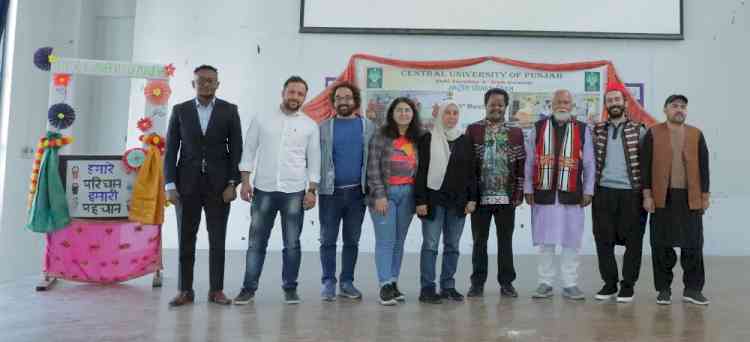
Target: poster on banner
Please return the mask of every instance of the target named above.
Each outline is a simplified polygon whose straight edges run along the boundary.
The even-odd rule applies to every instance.
[[[324,78],[324,87],[326,88],[335,83],[337,78],[336,77],[328,76]]]
[[[645,105],[644,90],[645,86],[644,83],[625,83],[624,85],[630,93],[642,107]]]
[[[90,219],[112,219],[128,217],[129,202],[137,173],[128,173],[122,162],[122,156],[99,156],[68,155],[60,157],[60,168],[71,218]]]
[[[509,124],[526,129],[533,127],[534,122],[551,114],[551,104],[553,92],[558,89],[567,89],[574,95],[574,115],[581,121],[592,123],[600,120],[607,77],[607,66],[577,71],[557,71],[553,72],[534,70],[488,61],[470,66],[451,69],[428,69],[404,68],[380,63],[368,60],[359,60],[356,66],[357,84],[362,91],[362,110],[380,124],[384,123],[388,105],[397,97],[404,96],[411,98],[417,104],[420,119],[425,129],[431,129],[440,102],[451,98],[459,104],[461,115],[459,123],[462,129],[485,116],[484,93],[491,88],[500,88],[509,92],[510,100],[507,106],[506,119]]]

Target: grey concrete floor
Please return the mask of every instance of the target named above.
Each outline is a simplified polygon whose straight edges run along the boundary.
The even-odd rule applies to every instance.
[[[342,341],[710,341],[750,341],[750,309],[748,257],[706,257],[707,283],[705,294],[713,301],[707,308],[681,303],[682,284],[677,281],[673,286],[673,305],[665,307],[655,305],[650,258],[645,256],[634,304],[598,303],[592,297],[601,285],[594,256],[582,257],[580,285],[589,297],[583,302],[566,301],[557,294],[552,300],[531,300],[530,295],[536,284],[536,259],[532,256],[518,256],[515,260],[519,277],[515,283],[521,297],[515,299],[501,299],[496,283],[487,283],[484,299],[438,305],[418,303],[418,255],[407,253],[399,285],[408,298],[406,304],[393,307],[383,307],[377,303],[377,286],[373,255],[361,254],[357,271],[357,284],[365,296],[362,302],[342,300],[326,304],[319,299],[320,258],[317,253],[304,253],[299,289],[303,302],[295,306],[283,305],[280,285],[280,252],[269,253],[255,303],[245,306],[221,306],[205,301],[208,288],[207,252],[199,251],[196,272],[196,304],[173,309],[166,305],[176,292],[176,250],[166,250],[165,255],[166,270],[163,289],[152,289],[150,276],[121,284],[104,286],[60,281],[50,292],[35,292],[36,276],[0,284],[0,341]],[[232,297],[238,292],[243,274],[244,252],[230,251],[227,258],[225,292]],[[463,293],[467,290],[471,264],[470,255],[461,255],[456,287]],[[681,272],[677,266],[675,280],[681,280]],[[490,265],[496,264],[491,255]]]

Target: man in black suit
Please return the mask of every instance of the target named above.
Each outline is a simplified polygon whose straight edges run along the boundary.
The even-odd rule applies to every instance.
[[[170,302],[170,306],[179,306],[194,302],[193,279],[196,239],[201,217],[201,210],[205,210],[209,240],[210,288],[208,298],[210,302],[227,305],[232,303],[223,292],[226,227],[231,203],[236,197],[236,186],[240,180],[238,166],[242,153],[241,125],[237,106],[214,96],[219,85],[217,68],[202,64],[195,69],[192,85],[196,92],[195,98],[174,106],[168,128],[165,161],[165,176],[167,199],[176,206],[179,247],[179,294]]]

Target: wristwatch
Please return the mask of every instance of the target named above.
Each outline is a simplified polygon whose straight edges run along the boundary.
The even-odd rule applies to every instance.
[[[228,183],[229,186],[235,186],[237,183],[233,180],[229,180]]]
[[[313,188],[309,188],[311,189],[307,189],[307,192],[312,194],[315,195],[317,194],[317,189]]]

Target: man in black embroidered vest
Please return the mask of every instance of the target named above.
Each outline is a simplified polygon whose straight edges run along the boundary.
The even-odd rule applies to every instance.
[[[594,298],[598,300],[608,300],[617,295],[616,302],[631,302],[634,295],[634,285],[638,279],[641,265],[643,236],[645,229],[645,212],[642,208],[641,181],[641,170],[639,161],[640,141],[646,131],[643,124],[628,119],[623,84],[614,82],[609,84],[605,96],[605,105],[609,116],[607,121],[599,122],[594,128],[593,135],[596,163],[596,188],[592,206],[593,232],[597,248],[599,269],[604,285]],[[619,272],[615,256],[615,245],[623,245],[626,249],[623,259],[622,278],[618,295]]]

